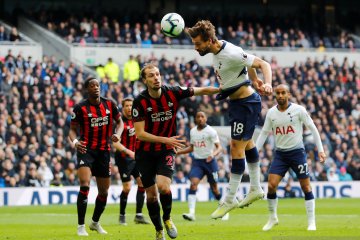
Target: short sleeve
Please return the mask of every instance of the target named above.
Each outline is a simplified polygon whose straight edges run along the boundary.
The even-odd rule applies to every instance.
[[[212,129],[211,134],[211,140],[215,143],[220,143],[220,141],[217,133],[215,129]]]
[[[134,122],[138,122],[146,120],[145,119],[145,114],[144,107],[137,98],[133,101],[132,112],[132,118]]]
[[[115,102],[113,101],[111,101],[112,108],[113,118],[116,122],[117,121],[121,118],[121,114],[119,109]]]
[[[271,118],[270,114],[271,116],[271,111],[269,110],[266,116],[264,125],[262,129],[265,132],[271,132],[272,130]]]
[[[240,48],[241,49],[240,54],[240,56],[242,63],[248,67],[251,67],[254,61],[255,57],[254,55],[247,53],[242,49]]]
[[[78,125],[81,121],[82,123],[82,119],[81,108],[79,105],[75,105],[71,114],[71,125]]]
[[[177,87],[172,87],[170,88],[174,93],[177,99],[180,100],[184,99],[185,98],[190,97],[194,95],[194,89],[191,87],[175,86]]]

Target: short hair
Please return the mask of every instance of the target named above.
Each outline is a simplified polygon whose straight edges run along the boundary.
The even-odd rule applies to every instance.
[[[200,35],[203,41],[207,41],[210,39],[213,41],[217,40],[215,28],[213,24],[208,20],[200,20],[192,27],[187,30],[188,36],[189,34],[191,38],[195,38]]]
[[[93,76],[89,77],[85,80],[84,85],[85,90],[89,85],[90,81],[95,79],[96,80],[98,79],[95,77],[91,77]]]
[[[133,98],[127,97],[128,98],[124,98],[121,102],[122,106],[125,106],[123,105],[127,102],[133,102]]]
[[[146,77],[146,72],[144,72],[148,69],[158,68],[157,67],[154,63],[149,62],[151,63],[149,63],[145,64],[143,68],[141,69],[140,74],[142,79],[145,79]]]

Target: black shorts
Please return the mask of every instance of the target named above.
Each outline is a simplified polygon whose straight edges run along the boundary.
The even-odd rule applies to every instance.
[[[131,175],[136,179],[138,176],[139,178],[139,172],[136,167],[136,161],[129,157],[122,157],[120,153],[116,151],[115,156],[115,162],[118,167],[122,182],[129,182],[131,179]]]
[[[85,166],[89,167],[91,170],[92,175],[98,177],[110,177],[111,175],[110,156],[110,152],[108,151],[87,149],[87,152],[84,154],[77,152],[77,168],[79,168]]]
[[[172,179],[174,171],[175,163],[175,153],[173,150],[159,151],[150,152],[148,151],[139,151],[139,150],[135,152],[136,166],[139,171],[142,182],[145,188],[148,188],[156,183],[156,175],[162,175]]]

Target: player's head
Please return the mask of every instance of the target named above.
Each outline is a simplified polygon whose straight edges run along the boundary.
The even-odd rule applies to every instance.
[[[288,100],[290,96],[290,90],[288,85],[286,84],[279,84],[275,89],[275,94],[276,100],[278,104],[278,105],[283,106],[287,106],[288,104]]]
[[[84,87],[88,94],[90,98],[96,98],[100,97],[100,84],[98,80],[94,77],[90,77],[85,80]]]
[[[131,98],[127,98],[123,99],[121,103],[122,105],[122,109],[123,115],[127,118],[131,118],[132,115],[131,114],[132,107],[133,103],[133,99]]]
[[[203,56],[210,52],[211,52],[211,44],[215,43],[217,40],[215,29],[214,25],[209,21],[207,20],[200,20],[193,26],[194,27],[188,28],[187,32],[191,38],[193,43],[195,47],[195,50],[198,51],[201,56]]]
[[[197,112],[195,119],[195,123],[200,127],[202,128],[206,126],[207,118],[206,114],[204,112],[198,111],[200,112]]]
[[[142,68],[140,73],[143,80],[148,89],[157,90],[161,88],[162,84],[160,72],[157,66],[151,63],[148,63]]]

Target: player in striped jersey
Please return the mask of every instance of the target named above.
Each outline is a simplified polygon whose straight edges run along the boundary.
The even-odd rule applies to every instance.
[[[267,199],[268,203],[268,207],[270,214],[269,220],[263,228],[264,232],[270,230],[273,226],[278,224],[277,209],[277,205],[278,201],[276,192],[278,185],[290,167],[296,173],[305,196],[305,203],[308,220],[308,230],[316,230],[315,217],[315,201],[310,184],[310,180],[305,149],[303,141],[303,125],[310,129],[314,137],[318,149],[320,162],[323,163],[326,158],[321,141],[319,133],[313,121],[307,112],[305,108],[297,104],[289,102],[290,94],[289,85],[281,84],[275,88],[275,96],[278,104],[270,109],[267,113],[264,125],[256,143],[258,150],[262,147],[268,135],[272,132],[275,138],[275,146],[276,148],[275,155],[269,170]]]
[[[272,79],[271,67],[268,63],[261,59],[244,51],[241,47],[233,45],[232,43],[217,39],[215,29],[211,22],[207,20],[200,20],[191,28],[187,30],[198,53],[203,56],[209,53],[213,53],[213,63],[215,72],[220,83],[220,94],[216,95],[219,101],[230,97],[229,106],[229,117],[231,129],[231,154],[232,160],[231,171],[231,175],[225,198],[221,201],[219,206],[211,215],[214,219],[223,217],[228,212],[237,207],[244,207],[249,205],[255,201],[264,197],[264,193],[260,186],[260,168],[258,151],[252,138],[261,110],[261,99],[259,95],[250,85],[252,84],[255,89],[261,94],[266,95],[270,95],[272,91],[271,83]],[[236,196],[242,177],[245,167],[245,158],[248,166],[250,178],[250,191],[243,200],[239,203]],[[261,69],[265,83],[257,77],[256,69]]]
[[[176,148],[183,148],[185,140],[180,140],[176,133],[176,114],[179,107],[179,103],[182,99],[196,95],[214,94],[219,92],[219,89],[214,87],[201,87],[197,88],[176,86],[176,87],[163,86],[159,70],[154,64],[147,64],[141,71],[141,76],[147,88],[136,97],[133,104],[132,115],[137,137],[135,157],[137,166],[147,195],[147,206],[150,217],[156,229],[156,239],[165,239],[160,214],[160,206],[158,200],[158,191],[160,194],[160,200],[163,212],[163,221],[168,234],[172,238],[177,238],[177,230],[170,216],[172,205],[172,195],[170,187],[174,170],[175,158],[175,152]]]
[[[88,98],[74,106],[73,112],[71,118],[71,125],[69,137],[77,151],[77,161],[78,175],[80,183],[80,189],[77,201],[78,225],[77,234],[81,236],[88,236],[85,227],[84,221],[86,212],[91,176],[95,176],[98,190],[98,195],[96,199],[94,212],[92,217],[92,221],[89,228],[96,231],[101,234],[107,234],[107,232],[103,229],[99,223],[99,219],[105,208],[110,184],[110,140],[116,142],[120,140],[123,129],[123,123],[120,112],[114,102],[100,96],[100,86],[99,82],[96,78],[90,77],[84,82],[84,88],[87,92]],[[113,121],[117,122],[115,133],[113,133]],[[80,136],[76,135],[79,128]]]
[[[115,158],[115,162],[118,167],[120,175],[122,182],[123,189],[120,195],[120,208],[119,223],[122,225],[127,225],[126,221],[125,212],[128,197],[131,187],[131,175],[135,178],[138,186],[137,190],[136,199],[136,213],[135,217],[134,222],[140,224],[150,224],[143,216],[142,211],[145,195],[145,190],[142,184],[139,173],[135,165],[135,143],[136,139],[135,130],[132,119],[131,113],[133,102],[133,98],[126,98],[122,100],[122,119],[124,123],[124,130],[122,133],[120,142],[116,142],[113,144],[116,149]]]

